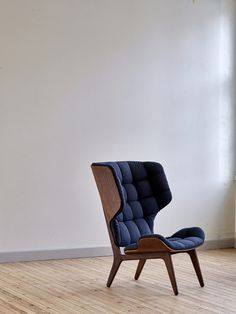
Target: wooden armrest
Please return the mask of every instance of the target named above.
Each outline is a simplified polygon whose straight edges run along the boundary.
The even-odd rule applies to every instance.
[[[141,238],[138,243],[138,248],[134,250],[126,250],[125,253],[126,254],[148,253],[166,252],[170,252],[172,251],[163,241],[156,237],[146,237],[142,238]]]

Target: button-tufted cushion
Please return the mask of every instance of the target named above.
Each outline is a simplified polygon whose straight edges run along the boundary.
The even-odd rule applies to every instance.
[[[140,237],[153,234],[153,223],[157,212],[167,205],[171,200],[171,194],[163,168],[159,163],[149,162],[139,162],[130,161],[126,162],[117,162],[97,163],[94,165],[101,165],[108,166],[112,169],[121,197],[121,208],[117,215],[112,220],[111,225],[116,245],[122,247],[137,243]]]
[[[143,236],[146,237],[154,237],[158,238],[164,242],[168,247],[174,250],[187,250],[195,248],[203,244],[204,242],[205,237],[204,233],[202,229],[198,227],[193,227],[191,228],[185,228],[180,230],[171,236],[166,238],[158,234],[148,235],[150,236]],[[125,248],[125,252],[127,250],[136,250],[138,247],[138,243],[134,243],[129,245]]]

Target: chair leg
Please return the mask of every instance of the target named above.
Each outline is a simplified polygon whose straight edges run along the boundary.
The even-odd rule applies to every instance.
[[[112,268],[111,268],[109,276],[107,282],[107,287],[110,287],[114,279],[119,268],[122,261],[123,260],[117,259],[114,258]]]
[[[175,295],[178,295],[178,291],[175,275],[174,269],[172,261],[171,254],[167,253],[168,254],[163,254],[163,256],[162,258],[164,261],[168,272],[172,287],[173,290]]]
[[[135,280],[138,280],[144,266],[146,261],[146,259],[140,259],[136,270],[135,277],[134,275]]]
[[[204,282],[201,271],[200,266],[197,255],[195,248],[194,250],[188,251],[187,253],[189,254],[193,265],[197,276],[201,287],[204,287]]]

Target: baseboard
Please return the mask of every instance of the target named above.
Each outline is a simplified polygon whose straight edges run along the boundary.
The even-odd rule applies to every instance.
[[[0,252],[0,263],[13,262],[21,262],[32,261],[47,260],[58,259],[75,258],[79,258],[104,256],[108,256],[112,255],[112,251],[111,247],[90,247],[88,248],[65,249],[47,250],[30,251],[8,252]]]
[[[215,249],[233,248],[234,248],[234,244],[235,242],[234,238],[226,238],[228,239],[212,240],[205,241],[204,245],[200,248],[204,250]]]
[[[31,251],[9,252],[0,252],[0,263],[13,262],[21,262],[31,261],[48,260],[57,259],[76,258],[94,257],[103,256],[108,256],[112,255],[111,247],[91,247],[87,248],[68,249],[46,250]],[[206,241],[200,249],[205,250],[212,249],[233,248],[235,239],[226,239]]]

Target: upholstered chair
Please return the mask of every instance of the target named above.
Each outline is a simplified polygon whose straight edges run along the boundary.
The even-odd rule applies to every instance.
[[[92,164],[92,169],[101,199],[114,256],[113,264],[107,282],[107,286],[110,287],[122,261],[129,260],[139,260],[134,279],[138,279],[147,259],[163,259],[167,268],[174,293],[177,296],[178,290],[172,260],[172,254],[185,253],[189,254],[201,287],[203,288],[204,284],[196,252],[196,248],[203,244],[204,240],[204,233],[202,229],[198,227],[185,228],[178,231],[169,237],[165,237],[157,233],[154,233],[154,220],[157,213],[171,202],[172,196],[163,168],[160,163],[152,162],[123,161],[119,162],[101,162]],[[169,219],[175,219],[172,215]]]

